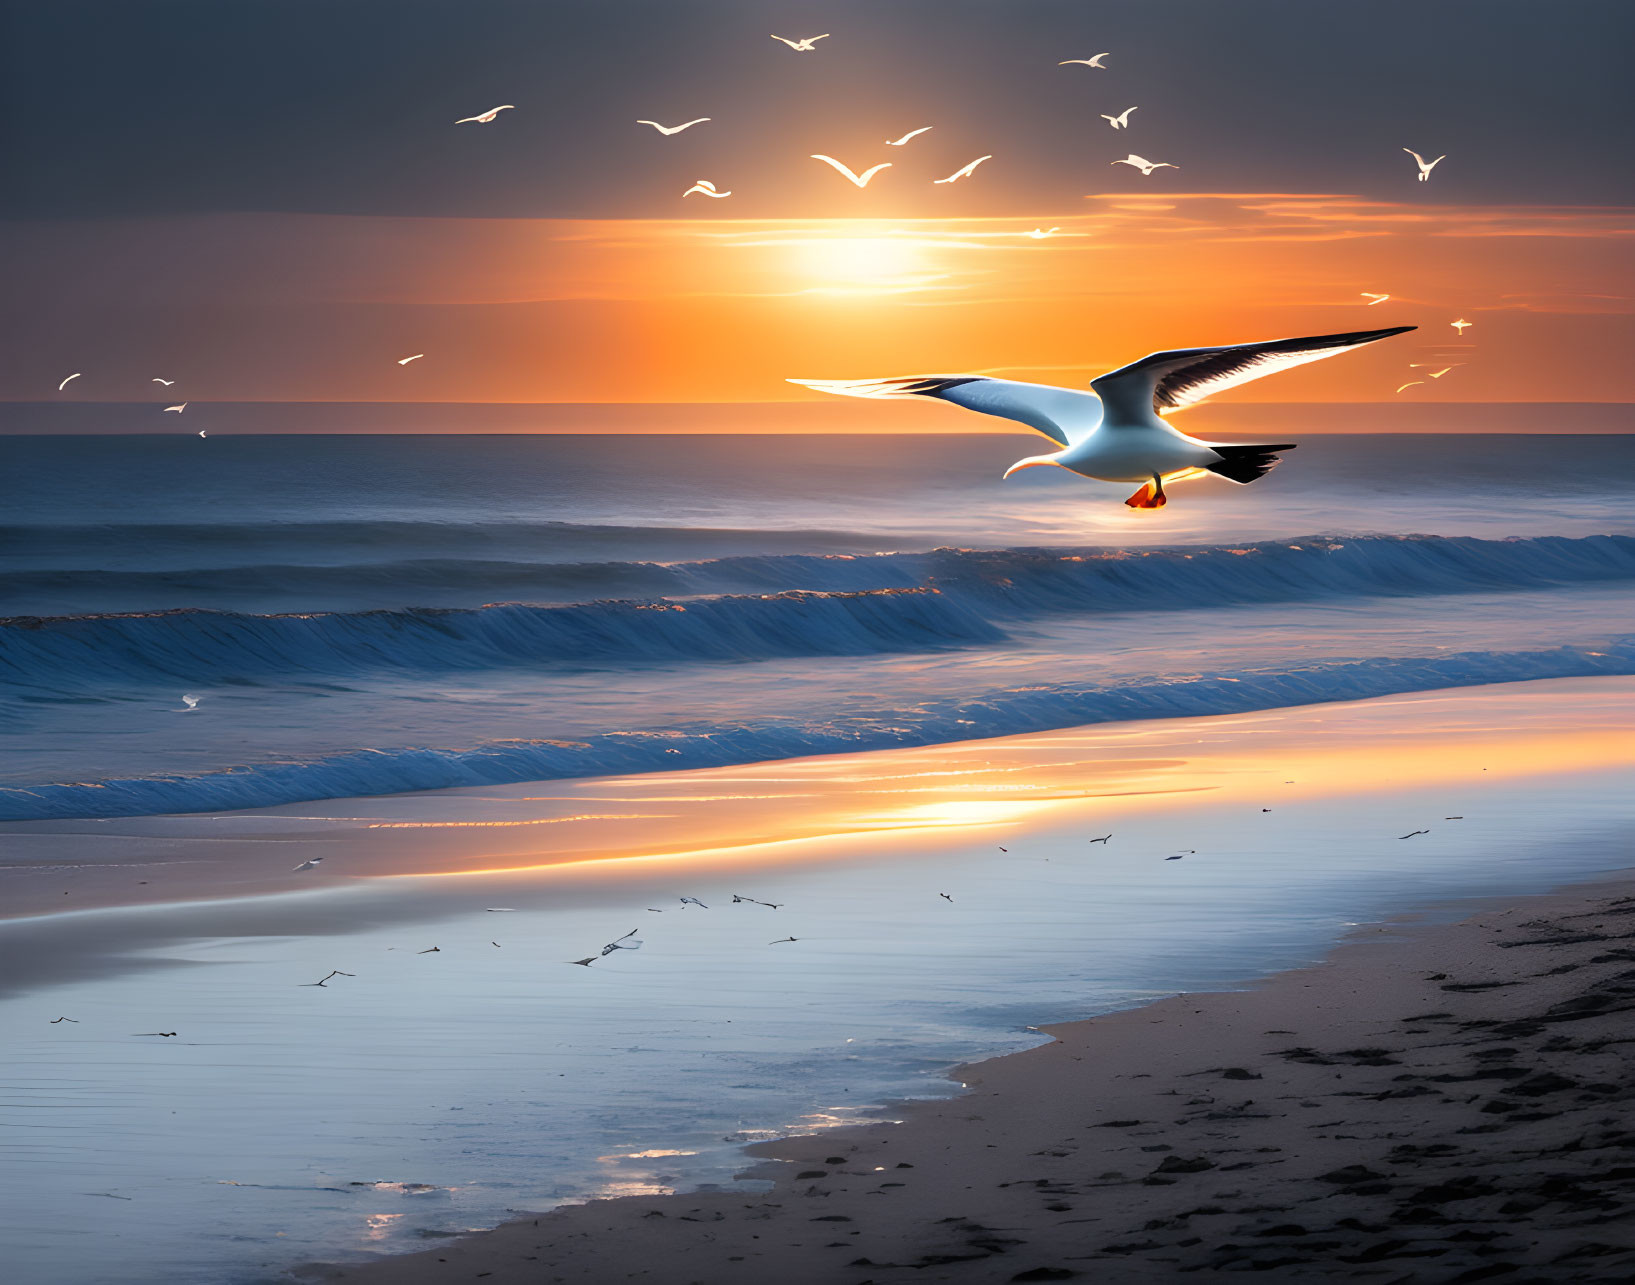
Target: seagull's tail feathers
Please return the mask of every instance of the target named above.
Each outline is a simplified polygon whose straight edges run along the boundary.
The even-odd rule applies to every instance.
[[[1212,449],[1223,458],[1217,463],[1205,466],[1208,470],[1239,484],[1247,484],[1267,475],[1279,462],[1279,452],[1297,448],[1295,444],[1248,444],[1242,445],[1212,444]]]
[[[837,395],[873,399],[903,399],[913,397],[937,397],[948,389],[979,380],[979,376],[929,376],[848,381],[844,380],[818,380],[793,378],[785,381],[821,392]]]

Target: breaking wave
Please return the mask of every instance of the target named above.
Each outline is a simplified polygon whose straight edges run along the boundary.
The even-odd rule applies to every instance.
[[[824,720],[782,719],[662,732],[611,732],[576,740],[507,740],[463,748],[410,747],[361,750],[298,761],[253,764],[214,772],[0,788],[0,821],[229,810],[309,800],[612,774],[701,767],[1026,733],[1108,721],[1226,714],[1333,701],[1356,700],[1408,692],[1527,680],[1635,674],[1635,637],[1592,650],[1578,647],[1509,652],[1476,651],[1431,657],[1383,658],[1306,663],[1284,668],[1153,678],[1115,684],[1014,688],[961,699],[947,698],[877,715]]]
[[[263,615],[205,609],[0,620],[0,679],[55,689],[174,679],[197,682],[387,671],[429,672],[559,664],[623,665],[899,652],[1000,642],[1006,621],[1031,615],[1191,609],[1355,597],[1490,592],[1635,579],[1635,536],[1499,540],[1422,536],[1319,537],[1290,542],[1153,550],[957,549],[867,555],[777,554],[677,563],[518,564],[437,562],[320,568],[260,567],[242,573],[317,587],[346,576],[401,577],[400,587],[455,582],[478,594],[497,589],[571,598],[585,591],[665,596],[657,600],[612,600]],[[118,572],[54,572],[116,578]]]

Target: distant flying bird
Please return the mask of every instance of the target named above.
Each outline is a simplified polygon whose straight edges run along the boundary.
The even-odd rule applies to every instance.
[[[485,908],[485,911],[489,913],[504,913],[514,911],[514,908]]]
[[[441,953],[439,947],[435,946],[415,953],[417,954],[434,953]]]
[[[300,984],[305,987],[315,987],[326,988],[326,982],[335,976],[353,977],[356,975],[338,970],[333,970],[327,976],[316,983]]]
[[[1436,371],[1426,371],[1427,377],[1431,379],[1438,379],[1450,372],[1455,367],[1451,365]]]
[[[48,1024],[59,1024],[64,1022],[68,1022],[74,1024],[79,1024],[78,1019],[69,1019],[65,1017],[59,1017],[58,1019],[54,1019]]]
[[[1165,162],[1152,162],[1132,152],[1128,157],[1111,162],[1111,164],[1125,164],[1140,170],[1144,176],[1150,176],[1157,168],[1179,168],[1178,166]]]
[[[1060,61],[1057,65],[1084,65],[1098,69],[1106,69],[1102,60],[1111,55],[1109,51],[1096,54],[1087,59],[1077,59]]]
[[[67,377],[59,384],[58,389],[60,391],[64,390],[67,384],[73,380],[81,377],[81,373],[77,372]]]
[[[183,412],[189,403],[184,403],[164,408],[165,412],[170,412],[179,413]]]
[[[326,858],[320,857],[314,857],[294,868],[294,872],[300,872],[316,868]]]
[[[918,128],[907,133],[895,140],[888,140],[885,145],[898,147],[902,146],[915,137],[933,128],[928,126]]]
[[[409,356],[402,359],[397,359],[396,364],[403,366],[420,359],[424,357],[425,353],[420,353]]]
[[[1049,229],[1036,228],[1031,231],[1021,234],[1031,239],[1038,240],[1047,239],[1063,229],[1059,227],[1053,227]]]
[[[769,945],[774,944],[781,944],[785,942],[796,942],[798,939],[792,936],[782,939],[778,939],[775,941],[768,943]]]
[[[501,105],[475,116],[458,120],[454,123],[492,123],[500,111],[514,109],[514,105]]]
[[[1107,120],[1112,128],[1116,130],[1128,129],[1128,115],[1139,108],[1132,106],[1116,116],[1101,114],[1102,119]]]
[[[1409,839],[1418,835],[1423,835],[1431,832],[1427,829],[1420,829],[1398,837],[1402,840]]]
[[[683,194],[684,198],[696,192],[714,198],[723,198],[732,195],[731,191],[717,191],[710,180],[699,180]]]
[[[1217,444],[1185,435],[1159,418],[1165,412],[1191,406],[1237,385],[1415,329],[1401,326],[1386,329],[1157,352],[1091,381],[1092,392],[971,375],[940,375],[855,381],[794,379],[788,381],[831,394],[873,399],[935,398],[975,411],[1021,422],[1052,439],[1060,449],[1053,454],[1022,458],[1005,471],[1006,477],[1026,468],[1051,465],[1097,480],[1144,483],[1126,503],[1142,509],[1165,505],[1164,480],[1214,473],[1241,484],[1253,482],[1276,467],[1279,452],[1293,448],[1293,444]]]
[[[1106,836],[1095,838],[1089,840],[1090,843],[1098,843],[1105,844],[1109,842],[1112,834]]]
[[[158,382],[168,387],[173,385],[175,381],[163,379],[164,378],[155,377],[150,380],[150,382]]]
[[[1428,163],[1416,152],[1408,148],[1402,148],[1406,153],[1412,156],[1418,168],[1418,181],[1425,182],[1429,180],[1432,170],[1445,158],[1445,154]]]
[[[932,181],[937,184],[945,184],[952,183],[962,178],[969,177],[980,164],[992,158],[992,154],[987,154],[976,159],[947,177]]]
[[[144,1037],[151,1036],[167,1038],[175,1037],[177,1033],[173,1031],[170,1032],[135,1033],[135,1037]]]
[[[186,710],[177,712],[186,712],[194,710],[198,707],[201,698],[192,694],[184,694],[181,698]]]
[[[684,907],[689,904],[698,906],[701,908],[708,908],[702,901],[696,898],[683,896],[678,898]]]
[[[770,903],[736,894],[732,894],[732,900],[733,904],[746,903],[755,904],[774,909],[780,908],[783,903]]]
[[[207,434],[205,430],[199,430],[197,435],[202,439],[207,437]]]
[[[1464,329],[1468,328],[1474,324],[1462,318],[1449,323],[1459,334],[1462,337]]]
[[[698,118],[673,127],[667,127],[655,121],[649,120],[639,120],[635,123],[649,125],[656,129],[659,133],[668,136],[676,134],[685,130],[696,124],[709,122],[712,118]]]
[[[892,162],[878,163],[859,175],[844,164],[829,156],[821,154],[811,154],[810,158],[819,160],[831,166],[859,188],[865,188],[874,175],[885,168],[891,167]]]
[[[1388,294],[1363,291],[1365,292],[1360,292],[1361,296],[1369,299],[1369,303],[1364,306],[1374,306],[1384,302],[1392,297]]]
[[[1423,380],[1414,380],[1406,383],[1398,387],[1395,392],[1399,394],[1406,390],[1407,388],[1423,384]]]
[[[601,950],[600,955],[604,957],[618,950],[631,950],[640,949],[643,944],[639,939],[635,939],[638,930],[631,930],[631,932],[618,939],[605,945]]]
[[[801,52],[808,52],[815,51],[815,42],[822,39],[829,38],[829,32],[821,35],[793,40],[774,34],[770,37],[785,44],[794,51]]]
[[[951,904],[953,900],[950,894],[944,893],[939,893],[938,896],[943,899],[950,901]]]

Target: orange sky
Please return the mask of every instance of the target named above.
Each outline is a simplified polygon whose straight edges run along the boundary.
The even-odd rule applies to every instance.
[[[23,337],[0,387],[7,400],[49,400],[62,373],[87,371],[63,397],[119,402],[150,397],[152,373],[184,378],[194,401],[761,402],[814,398],[784,378],[976,372],[1082,386],[1094,375],[1155,349],[1414,323],[1421,332],[1229,394],[1237,401],[1391,402],[1416,361],[1456,366],[1447,377],[1407,390],[1402,401],[1635,401],[1635,368],[1607,358],[1635,340],[1630,250],[1635,211],[1615,208],[1435,207],[1306,194],[1174,195],[1154,189],[1086,198],[1079,209],[1035,219],[733,221],[698,215],[682,220],[459,220],[267,214],[12,225],[28,254],[7,330]],[[1362,290],[1390,292],[1390,302],[1366,308]],[[1476,323],[1461,339],[1447,323],[1460,315]],[[1061,229],[1042,241],[1024,235],[1035,226]],[[418,351],[428,356],[402,369],[394,359]]]

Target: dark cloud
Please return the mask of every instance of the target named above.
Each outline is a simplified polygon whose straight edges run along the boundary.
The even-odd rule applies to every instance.
[[[6,0],[0,42],[5,214],[38,218],[243,211],[530,217],[676,215],[680,190],[702,176],[734,190],[733,215],[950,214],[1020,211],[1108,190],[1332,191],[1455,202],[1630,203],[1627,57],[1635,30],[1630,0],[1163,0],[1091,5],[1079,0],[880,0],[795,4],[764,0],[563,2],[472,0]],[[806,156],[823,150],[859,167],[889,158],[896,166],[862,194]],[[1107,163],[1130,149],[1183,166],[1149,180]],[[975,182],[934,189],[928,181],[987,151],[996,157]],[[632,122],[701,116],[713,122],[670,140]],[[1403,146],[1450,157],[1421,190]],[[814,54],[793,54],[767,35],[834,33]],[[453,120],[507,101],[518,105],[492,126],[453,126]],[[1114,134],[1097,115],[1140,104],[1129,134]],[[1104,50],[1113,51],[1107,72],[1054,64]],[[898,152],[882,141],[924,123],[937,128]]]

